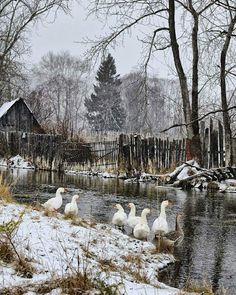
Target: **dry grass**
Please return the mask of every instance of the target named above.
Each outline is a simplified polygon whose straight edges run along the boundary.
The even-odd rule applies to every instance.
[[[27,292],[26,291],[23,287],[12,287],[10,288],[4,288],[0,290],[0,294],[3,295],[23,295]]]
[[[20,259],[16,259],[14,263],[14,268],[17,274],[25,278],[32,278],[34,273],[35,273],[35,269],[27,258],[22,255],[21,254]]]
[[[64,219],[67,219],[65,220],[69,219],[75,222],[77,222],[79,218],[78,217],[77,215],[70,212],[71,213],[64,214]]]
[[[150,284],[150,279],[149,279],[147,274],[143,265],[143,261],[139,254],[137,255],[129,253],[130,254],[125,255],[121,257],[126,263],[122,268],[122,270],[132,277],[138,282],[144,283],[146,284]]]
[[[0,243],[0,260],[5,263],[8,264],[12,264],[13,267],[17,274],[23,277],[28,278],[32,278],[35,271],[34,267],[32,265],[28,259],[23,255],[18,252],[13,244],[13,242],[8,240],[4,238]]]
[[[121,269],[129,275],[133,277],[136,281],[141,283],[150,284],[150,280],[146,272],[141,268],[137,268],[131,267],[133,265],[124,265]]]
[[[6,179],[5,181],[2,174],[0,174],[0,200],[7,202],[8,202],[8,203],[13,201],[11,194],[10,187],[11,189],[11,185],[7,183]]]
[[[214,294],[211,283],[207,280],[188,280],[184,288],[184,291],[191,292],[200,293],[206,295],[214,295]]]
[[[27,208],[41,212],[44,211],[44,207],[42,205],[39,201],[36,201],[36,202],[24,204],[25,207]]]
[[[84,253],[87,258],[92,258],[96,257],[96,254],[95,254],[90,251],[88,246],[84,246],[83,244],[80,244],[80,246]]]
[[[55,279],[53,279],[46,281],[42,284],[28,284],[27,286],[21,287],[16,287],[6,288],[0,289],[0,294],[3,295],[21,295],[25,294],[30,290],[36,293],[37,294],[47,294],[51,292],[52,290],[60,288],[63,294],[78,295],[82,295],[86,293],[87,291],[92,290],[95,286],[94,282],[91,280],[85,275],[78,273],[79,274],[68,275],[64,277]]]
[[[0,245],[0,260],[4,262],[5,263],[10,263],[14,261],[15,260],[14,256],[15,254],[10,244],[7,240],[3,239],[5,240],[1,240]]]
[[[61,279],[60,281],[60,285],[59,285],[63,292],[67,294],[84,294],[85,292],[94,288],[94,284],[92,280],[90,280],[86,274],[87,273],[83,274],[79,273],[73,276],[69,276]]]
[[[44,282],[40,284],[31,284],[31,283],[26,286],[22,287],[15,287],[0,289],[0,295],[21,295],[26,294],[29,290],[38,294],[47,294],[56,289],[60,289],[61,294],[75,295],[79,295],[90,294],[89,291],[92,291],[93,294],[108,295],[117,295],[121,293],[118,290],[118,285],[115,284],[111,285],[107,285],[104,281],[97,278],[93,279],[89,278],[85,272],[85,274],[79,273],[67,275],[61,278],[54,278],[50,280]]]
[[[135,264],[140,267],[141,266],[143,261],[141,257],[139,256],[141,255],[137,255],[129,253],[129,254],[121,256],[122,259],[126,262],[133,264]]]
[[[1,224],[0,225],[0,259],[4,262],[8,264],[11,263],[15,270],[18,275],[28,278],[32,278],[34,271],[34,269],[27,258],[17,249],[16,245],[15,236],[18,230],[23,218],[25,211],[23,211],[19,213],[18,218],[17,220],[13,220],[13,219],[5,223]]]
[[[106,272],[111,271],[111,272],[113,271],[117,271],[117,266],[113,263],[111,259],[99,259],[98,262],[99,263],[102,270]]]
[[[71,219],[71,223],[72,225],[81,226],[87,228],[96,228],[94,227],[98,224],[96,222],[92,220],[90,221],[88,221],[84,219],[82,219],[78,217],[74,218]]]
[[[43,210],[43,215],[47,217],[57,217],[57,211],[53,210],[50,210],[46,208]]]

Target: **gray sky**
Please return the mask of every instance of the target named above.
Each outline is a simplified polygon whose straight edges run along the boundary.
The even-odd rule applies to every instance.
[[[67,15],[60,13],[57,17],[54,23],[39,24],[33,29],[31,38],[32,46],[31,63],[37,63],[43,55],[50,51],[56,53],[67,50],[74,56],[82,56],[86,49],[86,46],[81,44],[76,43],[76,41],[81,41],[83,38],[88,37],[92,39],[95,36],[100,36],[104,34],[104,30],[103,25],[96,20],[94,16],[92,16],[86,19],[86,9],[75,3],[72,12],[72,16]],[[115,51],[111,50],[110,51],[116,61],[117,73],[123,75],[128,73],[133,70],[137,69],[137,65],[140,59],[141,45],[134,32],[131,36],[127,36],[123,45],[118,46]],[[163,62],[163,56],[160,56],[160,58],[155,60],[151,63],[152,67],[150,72],[160,77],[164,77],[168,76],[168,71]]]

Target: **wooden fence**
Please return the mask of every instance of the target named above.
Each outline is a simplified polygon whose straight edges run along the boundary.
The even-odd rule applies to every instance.
[[[0,156],[12,156],[19,154],[27,159],[31,159],[39,168],[51,170],[80,170],[113,171],[126,172],[129,176],[141,171],[154,174],[172,169],[186,161],[186,139],[177,139],[149,137],[144,137],[140,135],[128,134],[121,134],[113,140],[107,140],[104,138],[100,141],[96,140],[88,143],[68,142],[63,141],[62,137],[57,135],[37,134],[33,134],[21,132],[0,132]],[[222,124],[218,121],[210,120],[206,127],[203,121],[200,125],[200,131],[203,155],[203,164],[204,168],[219,167],[225,166],[224,155],[224,136]],[[233,139],[233,152],[234,166],[236,163],[236,139]]]
[[[65,142],[61,135],[57,135],[43,134],[39,134],[20,132],[0,132],[0,156],[7,158],[14,156],[18,154],[28,160],[32,161],[39,169],[60,171],[71,167],[77,166],[78,169],[85,169],[85,165],[89,165],[91,160],[90,147],[81,143],[75,142]]]
[[[203,166],[206,168],[221,167],[225,166],[224,153],[225,153],[224,148],[224,138],[223,127],[220,121],[210,119],[208,126],[209,127],[205,127],[205,122],[201,122],[200,125],[200,131],[202,147],[202,154]],[[233,142],[234,144],[234,139]]]
[[[119,170],[120,172],[124,171],[130,174],[138,171],[142,171],[153,174],[168,170],[186,161],[186,139],[179,139],[159,138],[151,137],[145,138],[140,135],[130,135],[120,134],[116,140],[112,141],[105,141],[89,143],[93,156],[93,160],[91,163],[91,168],[101,170]],[[200,122],[200,131],[202,154],[202,166],[206,168],[221,167],[225,166],[225,160],[224,137],[223,127],[220,121],[210,119],[209,122]],[[236,139],[233,138],[233,164],[236,165]]]
[[[175,166],[185,161],[185,140],[171,140],[167,138],[165,139],[151,137],[147,138],[143,138],[139,135],[130,135],[120,134],[119,138],[114,141],[106,141],[89,143],[93,156],[93,160],[91,163],[91,168],[93,169],[113,171],[125,172],[131,175],[137,172],[142,171],[149,173],[157,173]]]

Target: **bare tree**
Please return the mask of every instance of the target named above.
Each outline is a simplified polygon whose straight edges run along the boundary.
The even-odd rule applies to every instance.
[[[232,165],[232,134],[230,120],[229,112],[226,110],[228,109],[227,90],[226,80],[227,72],[226,66],[227,64],[226,60],[227,58],[227,54],[229,49],[232,36],[235,30],[236,20],[236,6],[231,6],[228,0],[224,1],[219,1],[219,6],[224,5],[229,13],[229,22],[227,27],[225,31],[225,36],[220,58],[220,74],[221,96],[221,101],[223,113],[223,119],[225,134],[225,152],[226,158],[225,156],[226,165]],[[232,5],[236,5],[233,2]]]
[[[176,122],[181,123],[182,121],[182,108],[180,104],[180,90],[177,81],[172,81],[168,79],[159,79],[155,77],[145,77],[142,72],[133,72],[122,78],[122,96],[125,103],[127,115],[126,122],[126,130],[129,132],[149,133],[153,135],[158,135],[163,129],[168,127],[172,123]],[[147,111],[147,115],[142,111],[144,107],[145,97],[146,95],[148,102]],[[180,134],[177,129],[175,131],[175,137]],[[146,83],[146,87],[144,87],[144,83]]]
[[[89,69],[87,62],[84,62],[77,58],[72,56],[67,52],[63,52],[59,54],[54,54],[50,52],[47,55],[43,56],[38,66],[33,69],[36,86],[36,90],[41,92],[43,95],[43,103],[46,107],[47,111],[50,110],[52,111],[50,118],[51,125],[57,126],[57,129],[65,135],[65,137],[72,136],[75,131],[77,131],[83,119],[83,99],[87,91],[86,75]],[[42,110],[44,113],[45,107]]]
[[[0,92],[3,92],[4,86],[11,87],[14,80],[12,82],[12,77],[16,79],[16,73],[20,73],[19,61],[20,57],[29,50],[29,45],[27,41],[27,34],[34,24],[45,17],[50,11],[55,17],[59,9],[67,13],[69,12],[69,5],[70,1],[66,0],[28,0],[24,1],[20,0],[1,0],[0,3]]]
[[[236,63],[234,45],[236,35],[235,33],[236,17],[236,8],[235,1],[224,0],[222,1],[215,1],[215,4],[211,19],[206,30],[208,43],[208,46],[212,53],[214,50],[214,57],[211,66],[215,71],[218,81],[214,83],[214,88],[217,83],[220,87],[220,104],[222,112],[223,122],[225,134],[225,161],[226,165],[232,165],[232,123],[233,115],[230,109],[234,104],[235,79],[236,75],[235,71]]]
[[[200,0],[192,1],[177,0],[161,1],[134,1],[134,0],[122,2],[101,0],[103,1],[93,1],[93,6],[90,12],[100,16],[112,17],[116,21],[116,25],[112,27],[112,32],[94,44],[91,50],[92,53],[106,49],[109,45],[114,46],[119,37],[124,37],[124,34],[139,26],[148,27],[143,38],[139,38],[143,43],[145,51],[143,55],[145,59],[143,64],[144,68],[144,73],[147,73],[149,63],[154,53],[160,50],[164,50],[171,48],[175,68],[180,85],[184,116],[187,132],[188,145],[187,156],[192,158],[196,158],[201,162],[201,149],[198,118],[199,114],[199,80],[198,73],[200,52],[199,54],[199,21],[207,16],[209,9],[216,1],[204,1]],[[187,38],[191,41],[191,53],[192,59],[188,61],[188,66],[191,70],[191,74],[185,69],[186,65],[185,61],[186,57],[183,51],[183,44]],[[177,34],[176,19],[176,8],[180,18],[187,13],[189,22],[185,27],[177,28],[182,32]],[[147,97],[143,97],[147,104]],[[186,31],[189,36],[186,37]]]

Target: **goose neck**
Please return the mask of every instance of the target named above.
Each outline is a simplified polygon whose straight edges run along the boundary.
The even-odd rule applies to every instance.
[[[76,199],[72,198],[72,199],[71,203],[76,204]]]
[[[147,217],[146,219],[147,212],[142,212],[141,214],[141,218],[142,222],[147,222]]]
[[[162,203],[161,208],[160,216],[165,217],[166,217],[165,207],[166,209],[165,204],[164,206]]]
[[[56,192],[56,198],[62,198],[61,192]]]
[[[135,207],[131,207],[129,215],[130,217],[134,217],[136,214],[136,208]]]

